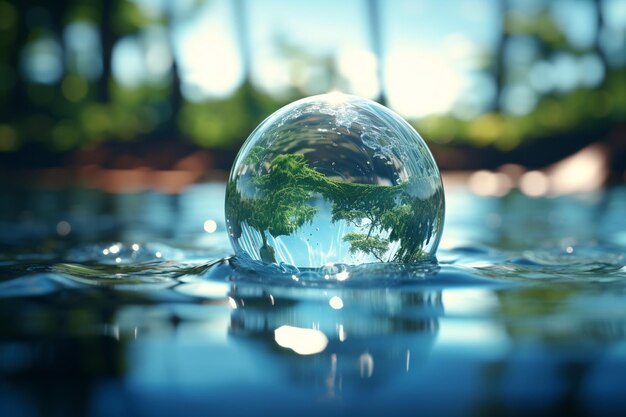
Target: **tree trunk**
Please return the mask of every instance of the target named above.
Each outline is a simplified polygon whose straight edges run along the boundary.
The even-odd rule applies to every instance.
[[[20,56],[27,42],[28,34],[26,23],[26,8],[22,2],[14,2],[13,5],[16,11],[16,32],[13,44],[7,48],[7,65],[13,69],[14,73],[13,83],[9,87],[9,94],[2,96],[2,111],[0,115],[0,120],[17,124],[20,118],[28,109],[28,103],[26,83],[21,73],[20,64]]]
[[[166,23],[165,23],[168,39],[168,46],[172,57],[171,76],[169,101],[171,112],[167,120],[165,120],[159,136],[165,141],[176,142],[179,136],[178,121],[178,117],[182,108],[183,100],[181,89],[181,82],[179,68],[176,58],[173,31],[174,33],[174,5],[170,4],[165,12]]]
[[[102,0],[100,28],[100,32],[102,53],[102,71],[98,86],[98,100],[102,103],[108,103],[110,99],[109,85],[111,81],[112,71],[112,55],[115,42],[115,35],[112,30],[113,16],[114,0]]]
[[[261,232],[262,240],[263,240],[263,244],[260,249],[260,256],[263,261],[271,263],[276,263],[275,252],[272,246],[268,245],[267,240],[265,234],[265,232]]]
[[[382,34],[380,10],[380,2],[377,0],[367,0],[367,7],[368,25],[370,33],[370,39],[373,52],[377,60],[377,74],[376,74],[379,86],[379,93],[376,101],[383,105],[387,105],[387,101],[384,74],[384,60],[382,44]]]
[[[492,112],[501,112],[501,101],[502,93],[506,83],[506,58],[505,56],[507,44],[510,36],[507,29],[506,24],[509,9],[508,0],[497,0],[498,15],[500,16],[500,23],[501,29],[499,38],[495,49],[493,61],[493,75],[495,87],[495,91],[491,107]]]

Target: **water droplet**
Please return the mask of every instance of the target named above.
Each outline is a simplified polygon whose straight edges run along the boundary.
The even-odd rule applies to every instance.
[[[71,232],[72,228],[70,223],[66,221],[61,221],[57,223],[56,227],[56,231],[59,236],[66,236]]]
[[[334,296],[330,298],[329,303],[329,304],[333,309],[338,310],[342,309],[344,306],[343,300],[339,297],[338,296]]]
[[[216,221],[212,219],[209,219],[205,221],[203,225],[203,228],[206,233],[214,233],[217,229],[217,225]]]

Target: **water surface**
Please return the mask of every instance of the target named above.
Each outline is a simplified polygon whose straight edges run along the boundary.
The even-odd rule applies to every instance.
[[[570,197],[531,199],[517,193],[501,198],[476,198],[463,189],[447,190],[446,227],[438,255],[439,264],[405,270],[375,267],[331,272],[328,278],[297,273],[295,279],[250,271],[233,261],[223,221],[223,184],[196,185],[180,196],[149,193],[111,195],[85,189],[0,191],[0,352],[0,416],[79,415],[101,416],[220,415],[446,415],[625,415],[626,406],[626,188]]]

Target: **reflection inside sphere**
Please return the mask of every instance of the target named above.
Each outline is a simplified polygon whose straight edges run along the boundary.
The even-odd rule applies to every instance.
[[[337,94],[329,94],[300,100],[281,109],[264,121],[250,136],[240,151],[228,181],[226,197],[226,215],[231,241],[237,255],[259,261],[307,268],[317,268],[332,263],[353,265],[372,262],[414,262],[433,258],[439,241],[443,224],[444,200],[440,174],[433,158],[423,140],[411,126],[390,110],[370,100]]]

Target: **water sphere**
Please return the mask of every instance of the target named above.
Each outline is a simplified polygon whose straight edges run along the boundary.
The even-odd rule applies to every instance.
[[[335,93],[306,98],[292,103],[275,112],[255,129],[241,148],[230,174],[226,192],[226,219],[231,241],[237,256],[275,264],[286,264],[300,268],[314,268],[337,264],[355,265],[376,262],[412,263],[433,258],[441,236],[444,217],[444,194],[439,170],[423,139],[404,119],[387,108],[367,99]]]

